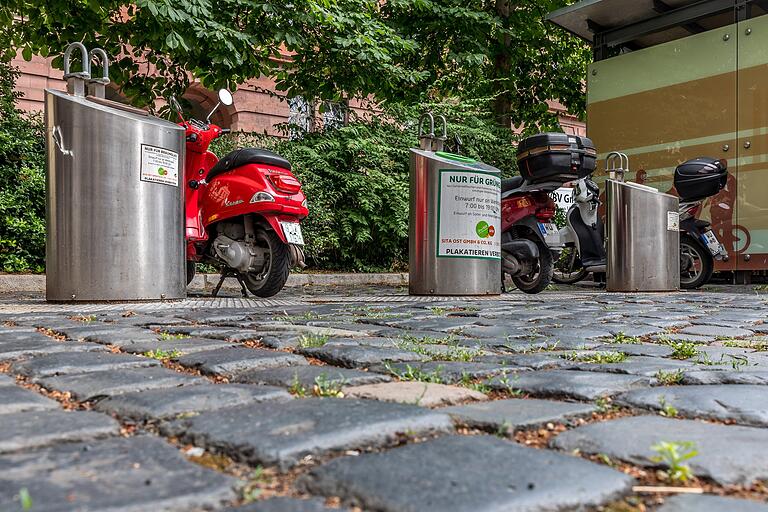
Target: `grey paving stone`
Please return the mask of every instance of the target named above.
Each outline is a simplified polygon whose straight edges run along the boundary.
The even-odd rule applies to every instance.
[[[117,438],[91,443],[70,443],[47,449],[4,456],[0,457],[0,510],[16,511],[21,509],[16,497],[20,488],[27,488],[33,502],[32,511],[59,512],[93,512],[97,511],[126,512],[148,511],[185,512],[192,510],[208,510],[236,497],[237,480],[188,461],[180,454],[179,450],[156,437],[138,436],[129,438]]]
[[[414,512],[543,511],[585,509],[615,500],[630,491],[632,479],[617,471],[574,457],[526,447],[492,436],[449,436],[430,441],[409,445],[380,453],[341,458],[313,469],[299,480],[298,485],[312,493],[341,497],[343,502],[355,504],[367,510]]]
[[[164,327],[160,326],[161,330],[173,334],[185,334],[193,337],[217,339],[227,341],[246,341],[251,340],[256,341],[260,340],[263,335],[263,331],[222,327],[188,326],[172,326]]]
[[[705,345],[713,342],[717,339],[715,337],[678,333],[664,333],[660,335],[652,336],[652,339],[659,342],[676,341],[681,341]]]
[[[399,435],[407,432],[416,435],[453,430],[449,415],[416,406],[365,400],[325,398],[286,401],[277,407],[272,404],[258,404],[203,413],[195,417],[179,420],[163,427],[163,433],[177,436],[196,445],[224,452],[239,460],[255,464],[274,466],[284,470],[296,465],[306,456],[315,457],[338,451],[388,445]]]
[[[32,341],[19,340],[7,342],[0,342],[0,362],[26,356],[37,354],[45,354],[59,352],[70,352],[75,351],[79,352],[100,351],[104,351],[103,347],[86,343],[70,342],[63,341],[59,342],[53,340],[45,336],[46,340],[30,340]]]
[[[386,362],[418,361],[424,359],[422,356],[406,350],[370,347],[362,346],[327,346],[299,349],[300,354],[319,359],[329,364],[350,368],[363,368]]]
[[[83,401],[93,400],[129,392],[161,388],[167,388],[209,382],[205,379],[186,375],[163,368],[154,368],[146,368],[126,369],[118,372],[108,371],[93,372],[84,374],[65,375],[45,377],[38,380],[38,384],[47,389],[71,393],[75,399]]]
[[[511,355],[486,355],[475,358],[475,362],[487,362],[516,367],[528,368],[536,370],[551,369],[561,368],[572,365],[572,363],[558,356],[558,354],[565,354],[565,352],[542,352],[538,353]]]
[[[107,437],[119,433],[120,426],[115,420],[99,413],[84,411],[69,412],[58,410],[48,410],[11,413],[0,416],[0,453],[6,453],[37,448],[63,442],[83,441]],[[4,476],[0,472],[0,480]]]
[[[666,499],[664,503],[657,512],[763,512],[768,512],[768,504],[755,501],[717,496],[709,495],[692,495],[677,495]]]
[[[662,328],[636,323],[631,319],[620,319],[626,323],[609,323],[601,324],[599,328],[608,330],[613,336],[619,335],[620,333],[626,336],[635,337],[649,336],[657,333],[663,330]]]
[[[327,508],[323,499],[316,498],[308,499],[301,499],[286,497],[277,497],[258,501],[236,508],[227,508],[221,512],[318,512],[343,511],[349,509]]]
[[[310,390],[318,379],[328,383],[340,383],[346,386],[353,386],[391,381],[391,377],[380,373],[328,366],[307,365],[303,366],[287,367],[248,371],[238,374],[234,381],[243,383],[282,386],[288,389],[296,383]]]
[[[423,407],[433,407],[449,405],[454,405],[465,402],[479,400],[487,400],[488,396],[480,392],[464,387],[432,383],[412,381],[398,381],[365,385],[353,387],[347,387],[343,389],[345,396],[352,398],[358,398],[419,405]]]
[[[707,385],[705,386],[675,386],[631,391],[616,398],[617,402],[636,407],[653,410],[661,410],[665,404],[674,407],[680,416],[691,418],[710,418],[722,420],[731,420],[738,424],[760,426],[768,426],[768,394],[763,386],[747,385]]]
[[[309,364],[304,357],[293,354],[263,349],[256,349],[245,347],[233,347],[193,353],[181,357],[177,360],[181,365],[191,368],[199,369],[203,374],[213,374],[231,377],[247,370],[264,369],[279,367],[305,365]]]
[[[0,385],[0,414],[14,413],[28,411],[36,411],[58,409],[60,405],[55,401],[47,398],[39,394],[24,388],[16,386],[4,386]]]
[[[690,385],[701,384],[701,385],[712,384],[747,384],[764,385],[768,384],[768,370],[747,371],[723,370],[719,369],[715,371],[700,370],[683,372],[682,384]]]
[[[564,369],[613,373],[653,377],[660,372],[672,372],[694,368],[696,368],[696,364],[694,360],[681,360],[667,359],[655,357],[637,356],[632,356],[619,363],[594,364],[592,363],[573,363],[569,366],[564,366]]]
[[[682,330],[682,333],[704,336],[715,337],[739,338],[753,335],[754,331],[736,327],[727,327],[704,325],[693,325]]]
[[[650,448],[661,441],[685,441],[694,443],[699,454],[687,461],[695,475],[710,478],[721,484],[749,484],[758,479],[768,478],[768,460],[765,456],[765,448],[768,444],[768,429],[706,423],[690,420],[669,419],[658,416],[641,416],[625,418],[583,426],[563,433],[553,439],[552,445],[560,450],[571,451],[577,449],[586,454],[604,454],[613,459],[620,459],[637,465],[654,467],[659,465],[651,460],[657,454]]]
[[[578,336],[585,339],[600,338],[613,338],[614,334],[610,330],[601,328],[591,327],[593,328],[579,328],[578,332]],[[554,338],[562,337],[569,338],[574,335],[574,329],[572,325],[568,327],[562,327],[551,329],[547,329],[541,333],[547,336]]]
[[[113,370],[142,367],[159,366],[159,361],[125,354],[118,354],[98,351],[82,353],[76,352],[66,352],[43,355],[16,361],[11,366],[11,372],[35,379],[55,375],[83,373],[96,371]]]
[[[14,386],[17,384],[16,383],[15,379],[7,375],[0,374],[0,387],[10,386]]]
[[[139,420],[174,418],[183,415],[269,401],[287,401],[293,397],[285,390],[277,387],[233,384],[200,384],[200,385],[158,389],[127,393],[107,398],[97,403],[94,409],[124,418]]]
[[[136,354],[143,354],[150,351],[159,350],[170,352],[176,351],[181,355],[191,354],[192,353],[236,346],[236,342],[227,342],[203,338],[187,338],[185,339],[157,340],[148,342],[142,342],[134,343],[122,346],[122,350],[129,353]]]
[[[597,409],[591,404],[561,402],[549,400],[529,399],[508,399],[442,408],[441,412],[446,412],[463,424],[473,427],[496,431],[502,428],[511,431],[535,427],[551,422],[563,422],[576,417],[588,416]]]
[[[120,347],[136,343],[153,342],[159,340],[159,334],[148,329],[137,327],[114,326],[112,329],[103,330],[94,332],[86,330],[83,334],[84,341],[92,342],[101,344],[114,345]]]
[[[0,347],[7,344],[14,342],[22,341],[31,343],[36,342],[52,342],[51,338],[39,332],[36,328],[26,327],[16,327],[10,328],[2,327],[0,330]]]
[[[600,351],[605,350],[610,350],[624,353],[631,356],[641,356],[664,357],[670,357],[674,351],[670,346],[664,345],[645,343],[639,343],[635,344],[631,343],[619,343],[617,344],[606,344],[596,347],[596,350]]]
[[[518,390],[535,396],[546,397],[564,397],[582,400],[593,400],[598,398],[611,396],[622,392],[650,386],[652,381],[649,377],[596,372],[569,370],[548,370],[544,371],[509,373],[505,378],[495,377],[486,382],[495,389],[509,389]]]
[[[386,365],[377,365],[369,368],[373,371],[389,373],[393,375],[406,375],[416,373],[433,375],[443,383],[451,384],[459,382],[466,378],[473,379],[487,377],[500,374],[506,371],[511,371],[510,367],[504,364],[469,362],[433,361],[426,362],[398,363],[390,363]]]

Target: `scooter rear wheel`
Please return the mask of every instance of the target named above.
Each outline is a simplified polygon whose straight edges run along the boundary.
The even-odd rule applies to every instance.
[[[512,281],[519,290],[529,294],[536,294],[544,290],[551,282],[554,270],[554,264],[552,252],[547,245],[535,237],[530,238],[538,247],[540,255],[535,267],[531,273],[527,275],[520,275],[512,277]]]
[[[688,235],[683,235],[680,241],[680,263],[681,267],[680,286],[684,289],[696,289],[707,283],[711,279],[714,269],[714,262],[710,253],[700,244]]]
[[[191,283],[195,276],[196,272],[196,262],[187,260],[186,263],[186,270],[187,286]]]
[[[269,261],[260,272],[249,272],[243,276],[247,288],[253,295],[264,298],[273,296],[281,290],[287,281],[290,270],[290,257],[288,245],[282,241],[274,231],[258,230],[255,235],[261,246],[265,244],[269,251]]]

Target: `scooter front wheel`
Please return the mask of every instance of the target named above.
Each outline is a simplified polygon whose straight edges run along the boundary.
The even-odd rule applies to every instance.
[[[274,231],[259,229],[256,233],[256,238],[260,246],[268,248],[268,260],[260,271],[249,272],[243,276],[247,288],[253,295],[264,298],[274,296],[283,288],[288,278],[290,270],[290,257],[289,246],[281,240]]]
[[[559,284],[574,284],[584,279],[589,274],[581,263],[578,253],[575,247],[566,247],[561,254],[557,262],[555,262],[552,281]]]
[[[519,290],[529,294],[536,294],[544,290],[551,282],[554,270],[554,263],[552,253],[547,245],[537,239],[530,238],[538,247],[540,255],[538,260],[535,262],[534,267],[530,273],[526,275],[520,275],[512,277],[512,281]]]

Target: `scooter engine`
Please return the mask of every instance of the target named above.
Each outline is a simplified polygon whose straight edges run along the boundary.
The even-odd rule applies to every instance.
[[[268,249],[257,246],[255,237],[251,233],[248,237],[242,224],[229,223],[220,226],[218,235],[212,244],[216,255],[230,267],[240,272],[245,273],[260,269],[264,266]]]

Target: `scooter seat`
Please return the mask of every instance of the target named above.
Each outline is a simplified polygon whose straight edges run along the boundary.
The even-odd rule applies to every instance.
[[[205,180],[209,182],[218,175],[242,166],[248,164],[263,164],[282,168],[290,170],[291,166],[288,160],[273,152],[267,150],[255,148],[242,148],[231,152],[220,159],[208,173]]]
[[[507,179],[503,179],[501,185],[501,191],[502,193],[506,192],[520,188],[523,184],[525,180],[522,176],[517,176]]]

